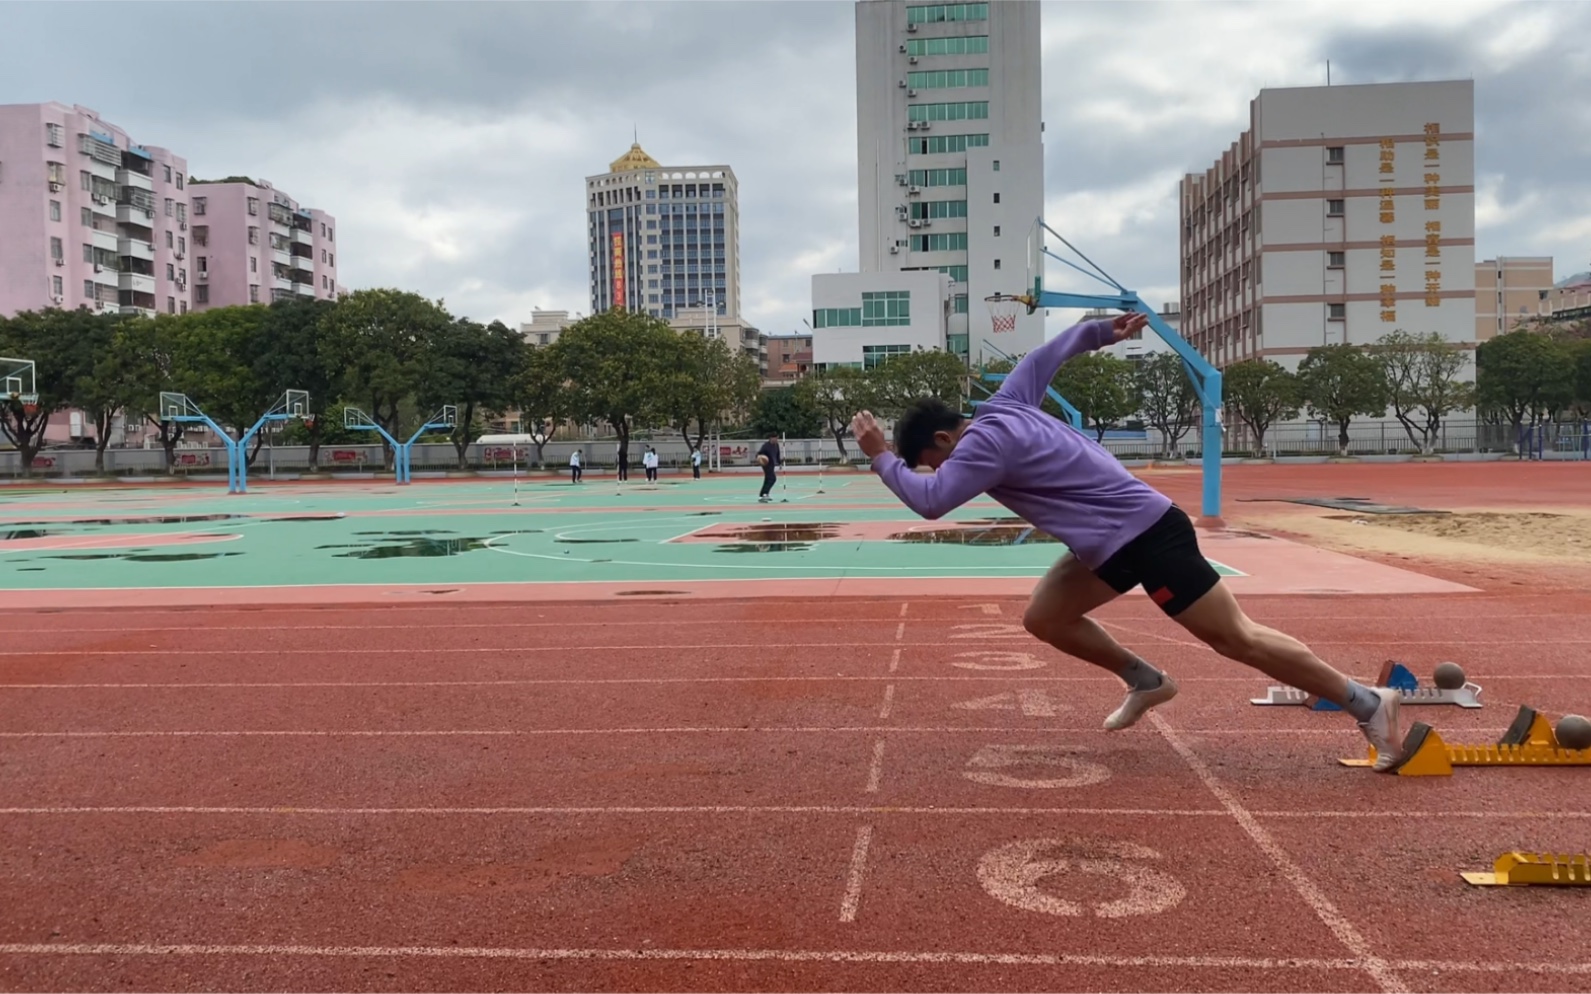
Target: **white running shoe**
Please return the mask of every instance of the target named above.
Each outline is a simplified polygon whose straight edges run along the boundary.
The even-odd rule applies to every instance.
[[[1376,758],[1372,768],[1383,773],[1400,760],[1403,738],[1400,720],[1401,692],[1394,688],[1380,687],[1371,689],[1382,702],[1369,720],[1357,724],[1376,751]]]
[[[1107,730],[1118,730],[1128,728],[1137,722],[1151,709],[1172,699],[1178,693],[1178,686],[1168,674],[1162,674],[1162,683],[1152,690],[1129,692],[1122,705],[1105,719],[1104,726]]]

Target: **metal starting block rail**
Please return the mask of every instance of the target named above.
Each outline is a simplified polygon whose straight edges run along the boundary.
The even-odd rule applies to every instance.
[[[1387,661],[1374,686],[1399,689],[1403,705],[1454,705],[1469,709],[1477,709],[1483,707],[1480,697],[1482,689],[1478,684],[1467,682],[1461,688],[1447,689],[1421,684],[1411,671],[1401,664]],[[1251,699],[1251,705],[1304,706],[1317,711],[1341,711],[1337,705],[1294,688],[1280,685],[1273,685],[1268,688],[1265,697]]]
[[[1591,886],[1591,855],[1584,853],[1571,854],[1529,853],[1513,851],[1501,855],[1495,861],[1493,870],[1489,872],[1461,872],[1461,876],[1466,882],[1476,886]]]

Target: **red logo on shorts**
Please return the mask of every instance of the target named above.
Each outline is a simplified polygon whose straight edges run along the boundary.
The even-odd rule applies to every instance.
[[[1169,588],[1163,587],[1150,593],[1151,598],[1157,606],[1163,606],[1175,596]]]

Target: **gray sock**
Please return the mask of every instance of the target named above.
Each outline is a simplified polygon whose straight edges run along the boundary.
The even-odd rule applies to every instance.
[[[1163,682],[1163,673],[1135,655],[1132,663],[1118,674],[1126,683],[1131,691],[1146,691],[1158,688]]]
[[[1368,721],[1380,707],[1381,703],[1380,697],[1367,687],[1350,679],[1347,683],[1347,700],[1344,707],[1358,722]]]

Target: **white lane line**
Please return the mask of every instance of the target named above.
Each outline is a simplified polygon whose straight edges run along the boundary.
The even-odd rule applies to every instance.
[[[854,921],[857,914],[865,872],[867,857],[873,830],[871,825],[863,825],[858,830],[852,852],[846,889],[841,904],[839,920],[846,923]]]
[[[1350,959],[1152,955],[1136,956],[1054,953],[992,953],[960,951],[745,949],[681,949],[541,948],[434,946],[351,946],[106,943],[90,944],[44,943],[0,943],[0,955],[22,956],[291,957],[332,958],[397,958],[601,961],[695,961],[944,964],[1057,967],[1156,968],[1358,971],[1365,966],[1360,960]],[[1591,962],[1564,962],[1401,960],[1387,964],[1395,969],[1438,972],[1475,972],[1492,974],[1591,975]]]
[[[890,715],[892,708],[895,689],[894,683],[885,686],[883,701],[880,708],[879,716],[880,720],[888,719]]]
[[[872,753],[872,757],[865,789],[866,793],[876,793],[879,787],[886,744],[884,739],[880,738],[875,742]]]
[[[893,652],[889,668],[889,672],[893,674],[897,671],[899,665],[902,649],[896,648]]]
[[[1170,746],[1186,763],[1236,821],[1239,826],[1261,850],[1322,922],[1357,959],[1382,989],[1390,994],[1404,994],[1409,990],[1387,961],[1376,955],[1369,943],[1287,853],[1243,806],[1236,796],[1219,781],[1199,756],[1181,740],[1161,716],[1151,713],[1148,717]]]
[[[903,602],[900,608],[899,617],[904,618],[908,614],[909,602]]]

